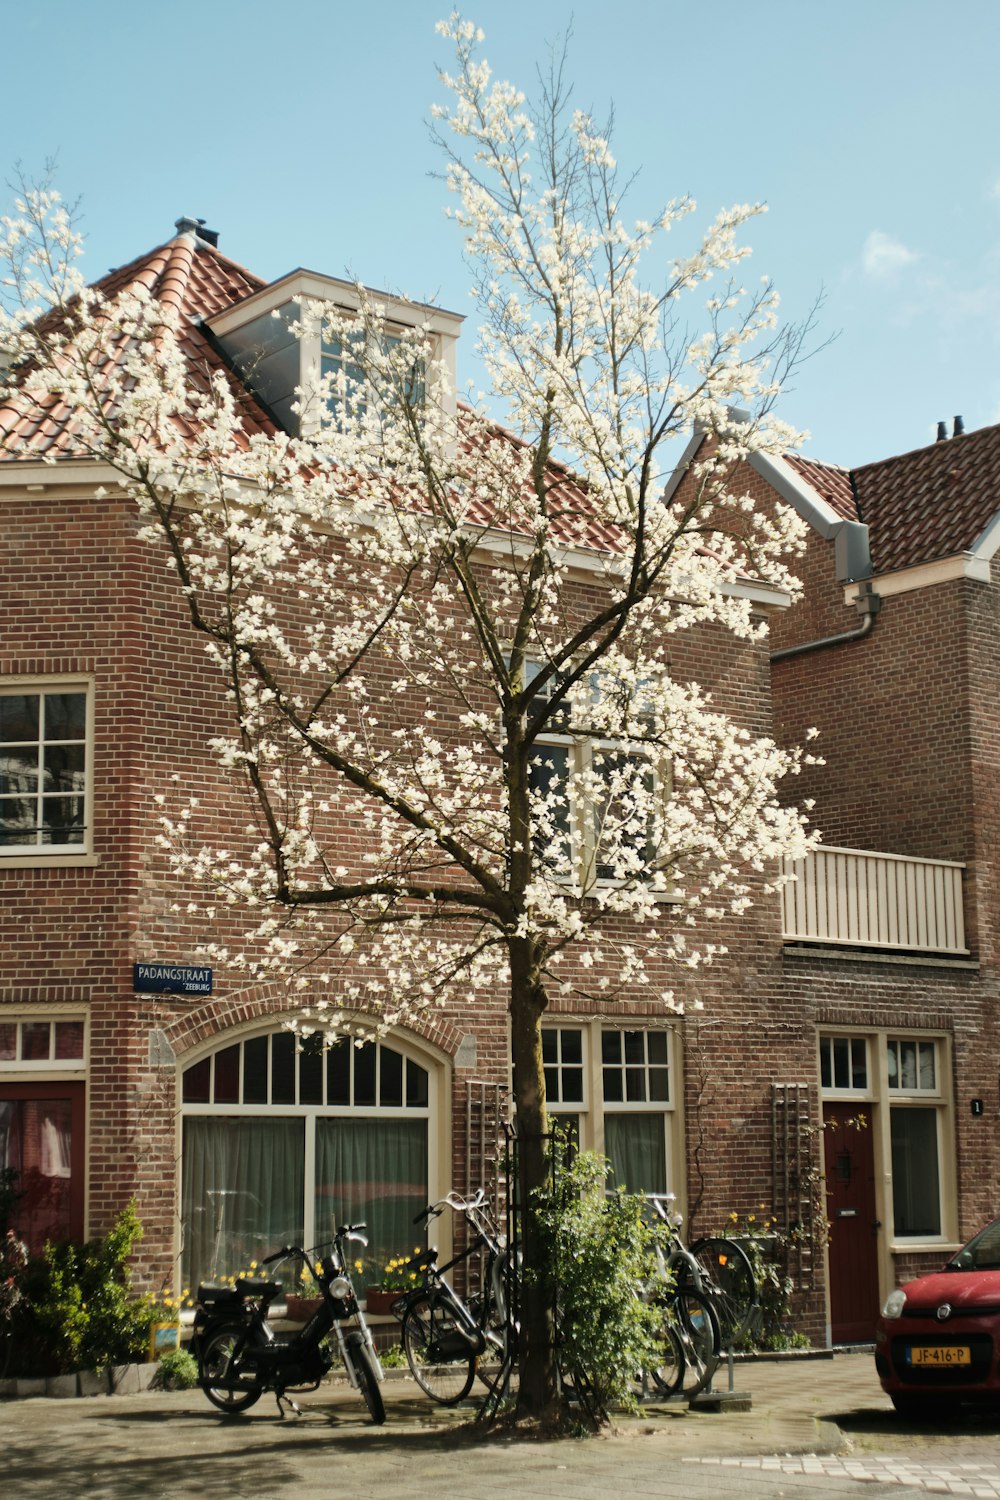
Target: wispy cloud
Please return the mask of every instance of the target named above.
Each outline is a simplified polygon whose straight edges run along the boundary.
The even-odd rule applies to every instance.
[[[919,259],[918,254],[911,250],[896,238],[880,230],[873,230],[868,236],[863,247],[862,258],[863,269],[867,275],[880,278],[892,276]]]

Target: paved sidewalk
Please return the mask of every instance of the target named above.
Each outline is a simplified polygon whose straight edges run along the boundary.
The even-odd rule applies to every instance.
[[[693,1411],[667,1403],[648,1406],[639,1417],[623,1419],[615,1436],[557,1443],[484,1435],[469,1427],[474,1407],[452,1411],[432,1406],[409,1379],[389,1379],[384,1388],[389,1421],[375,1429],[356,1393],[339,1383],[302,1399],[303,1416],[280,1421],[270,1395],[242,1417],[221,1417],[197,1391],[122,1397],[55,1400],[40,1398],[0,1403],[0,1496],[7,1500],[177,1500],[208,1494],[267,1500],[327,1500],[336,1491],[353,1500],[402,1494],[437,1500],[506,1500],[583,1500],[592,1496],[675,1497],[681,1500],[774,1494],[811,1496],[940,1493],[1000,1495],[1000,1470],[967,1462],[950,1475],[895,1473],[882,1457],[851,1456],[855,1444],[840,1426],[888,1432],[896,1445],[887,1451],[928,1462],[894,1418],[876,1379],[871,1354],[852,1353],[784,1362],[756,1361],[735,1367],[736,1392],[751,1395],[751,1410]]]

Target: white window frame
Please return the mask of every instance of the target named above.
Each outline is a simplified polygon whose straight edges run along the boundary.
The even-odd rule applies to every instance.
[[[0,680],[0,697],[11,697],[77,693],[85,696],[83,819],[82,839],[78,842],[62,844],[29,843],[13,844],[0,844],[0,868],[29,868],[96,864],[93,833],[94,789],[94,679],[87,674],[6,677]]]
[[[609,1115],[646,1115],[663,1116],[664,1156],[667,1177],[666,1191],[674,1192],[683,1211],[684,1181],[682,1110],[680,1079],[680,1047],[676,1030],[648,1018],[630,1018],[619,1025],[610,1025],[606,1017],[575,1018],[568,1016],[549,1017],[542,1028],[544,1032],[573,1030],[582,1032],[583,1054],[583,1103],[547,1099],[547,1110],[554,1120],[571,1115],[579,1121],[579,1149],[605,1152],[605,1121]],[[603,1036],[605,1032],[661,1033],[665,1035],[668,1076],[668,1099],[664,1101],[645,1099],[641,1101],[604,1100]],[[647,1042],[645,1068],[649,1067]]]
[[[410,1040],[393,1035],[385,1038],[386,1045],[427,1070],[428,1099],[426,1106],[401,1106],[340,1104],[185,1102],[183,1098],[183,1079],[189,1069],[208,1058],[213,1059],[210,1075],[214,1087],[214,1057],[231,1046],[282,1033],[272,1017],[271,1024],[214,1036],[210,1043],[180,1058],[177,1071],[178,1105],[177,1161],[183,1163],[183,1120],[191,1117],[291,1119],[304,1119],[303,1178],[304,1192],[303,1221],[306,1246],[322,1240],[327,1228],[316,1229],[314,1197],[309,1185],[315,1180],[317,1119],[425,1119],[427,1127],[428,1202],[437,1201],[450,1187],[441,1174],[442,1132],[448,1130],[446,1111],[450,1111],[450,1094],[440,1059],[410,1044]],[[443,1223],[438,1235],[443,1259],[450,1246],[451,1225]],[[177,1200],[179,1245],[183,1234],[180,1218],[184,1192],[179,1166]],[[296,1097],[299,1093],[299,1052],[295,1056]],[[242,1096],[244,1058],[241,1053],[239,1091]],[[376,1098],[379,1085],[376,1069]]]
[[[89,1061],[89,1030],[87,1013],[82,1011],[49,1009],[36,1011],[19,1007],[8,1010],[0,1006],[0,1025],[13,1024],[18,1028],[14,1058],[0,1058],[0,1074],[9,1081],[33,1079],[40,1076],[54,1080],[86,1079]],[[82,1055],[78,1058],[59,1058],[55,1056],[55,1023],[80,1024],[83,1030]],[[49,1056],[45,1059],[21,1057],[22,1037],[21,1026],[50,1024]]]
[[[566,750],[568,780],[591,774],[600,779],[599,761],[604,756],[616,756],[647,767],[653,778],[653,797],[669,798],[671,779],[663,758],[655,755],[646,743],[626,738],[614,739],[597,734],[572,734],[546,729],[534,742],[538,761],[544,761],[546,749]],[[579,807],[567,793],[567,816],[571,881],[585,894],[595,889],[620,887],[642,877],[621,878],[601,872],[601,834],[597,826],[598,809],[593,802]],[[659,893],[658,900],[681,900],[680,892],[671,890]],[[526,664],[529,682],[539,669],[537,663],[530,661]],[[556,684],[554,678],[541,690],[546,699]]]
[[[843,1033],[832,1031],[822,1031],[819,1038],[820,1052],[820,1073],[823,1096],[833,1099],[871,1099],[873,1090],[873,1075],[872,1042],[869,1034]],[[860,1045],[864,1049],[865,1079],[864,1085],[841,1085],[836,1082],[836,1061],[833,1049],[838,1042],[847,1044],[851,1047]],[[829,1044],[831,1082],[827,1084],[822,1083],[822,1069],[824,1044]],[[853,1075],[853,1059],[850,1064]]]
[[[821,1101],[853,1099],[868,1103],[869,1126],[873,1134],[877,1214],[886,1227],[886,1252],[905,1253],[921,1249],[957,1248],[957,1201],[955,1181],[955,1104],[951,1088],[950,1039],[947,1033],[918,1031],[907,1027],[841,1028],[821,1027],[818,1034],[817,1071],[820,1077]],[[896,1234],[892,1157],[892,1112],[909,1107],[934,1109],[936,1118],[936,1140],[940,1230],[937,1234]],[[866,1089],[847,1089],[823,1085],[820,1066],[820,1050],[825,1039],[863,1040],[867,1048],[868,1084]],[[904,1089],[890,1080],[888,1061],[890,1045],[909,1041],[934,1047],[934,1086]],[[891,1280],[891,1269],[886,1261],[886,1279]]]

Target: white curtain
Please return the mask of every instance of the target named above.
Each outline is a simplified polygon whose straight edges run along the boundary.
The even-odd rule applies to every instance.
[[[188,1117],[184,1123],[183,1192],[182,1213],[184,1234],[183,1279],[193,1291],[198,1282],[248,1271],[252,1263],[286,1244],[302,1244],[304,1188],[304,1121],[300,1119],[265,1119],[222,1117]]]
[[[667,1187],[664,1118],[658,1114],[611,1114],[605,1113],[605,1151],[610,1163],[610,1186],[634,1192],[666,1192]]]
[[[413,1224],[414,1217],[427,1203],[427,1126],[425,1120],[351,1120],[340,1117],[316,1119],[316,1165],[315,1234],[321,1243],[329,1238],[338,1223],[364,1222],[368,1225],[369,1245],[365,1260],[365,1274],[379,1271],[389,1257],[410,1252],[424,1243],[426,1230]]]

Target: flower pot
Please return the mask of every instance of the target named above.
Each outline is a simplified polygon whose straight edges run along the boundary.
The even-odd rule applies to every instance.
[[[402,1294],[401,1290],[371,1287],[366,1290],[366,1310],[369,1315],[376,1316],[390,1315],[394,1304]]]
[[[310,1297],[294,1293],[290,1293],[285,1296],[286,1316],[290,1321],[306,1323],[322,1305],[323,1301],[321,1296]]]

